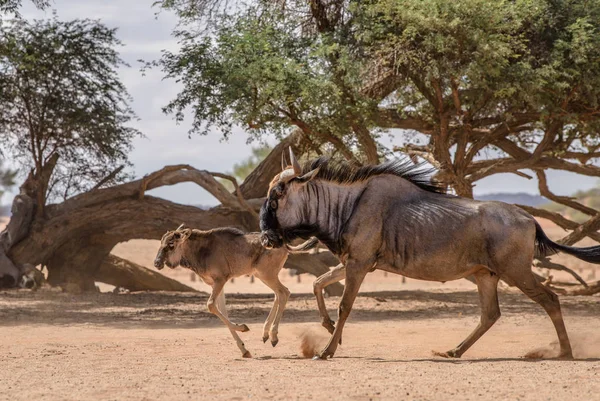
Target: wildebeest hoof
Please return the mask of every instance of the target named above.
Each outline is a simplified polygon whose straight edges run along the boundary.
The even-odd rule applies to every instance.
[[[239,325],[241,333],[242,332],[246,332],[250,330],[246,324],[241,324],[243,325]]]
[[[524,358],[529,359],[547,359],[568,360],[574,360],[572,353],[569,351],[554,357],[549,355],[549,350],[545,348],[542,348],[531,351],[524,355]]]
[[[334,352],[332,352],[327,349],[325,349],[319,354],[314,357],[317,358],[324,360],[328,360],[326,359],[331,358],[334,356]]]
[[[562,354],[557,357],[557,359],[562,360],[572,360],[575,358],[570,350],[569,352]]]
[[[320,355],[316,355],[311,359],[317,361],[323,360],[326,360],[326,358],[322,358]]]
[[[263,343],[266,343],[269,338],[269,337],[270,336],[266,335],[262,337]]]
[[[243,354],[243,358],[252,358],[252,356],[250,352],[248,351],[247,351]]]
[[[444,352],[432,351],[433,355],[445,358],[460,358],[459,354],[458,356],[455,350],[449,350],[451,351]]]
[[[274,348],[278,343],[280,341],[277,339],[273,340],[271,340],[271,343]]]

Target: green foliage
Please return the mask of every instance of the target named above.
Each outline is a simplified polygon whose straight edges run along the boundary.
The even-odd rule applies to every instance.
[[[460,90],[463,109],[476,109],[480,116],[506,114],[510,121],[510,114],[534,111],[547,115],[559,113],[567,124],[576,124],[568,130],[595,134],[599,128],[597,120],[592,125],[583,110],[597,108],[600,88],[600,54],[597,50],[600,45],[600,3],[583,1],[560,2],[532,0],[504,1],[470,0],[453,1],[431,0],[403,2],[379,0],[366,7],[356,7],[362,44],[373,56],[390,61],[403,77],[411,78],[409,85],[414,90],[399,92],[395,99],[397,108],[405,112],[435,118],[430,102],[424,102],[426,95],[433,96],[431,79],[440,79],[443,87],[451,87],[453,81]],[[572,96],[565,105],[563,101],[572,92]],[[420,82],[424,88],[413,87]]]
[[[252,138],[259,138],[270,132],[279,136],[288,133],[291,127],[300,127],[315,134],[339,137],[353,144],[351,125],[354,121],[347,114],[352,113],[371,125],[369,118],[377,109],[377,102],[360,95],[361,78],[360,73],[363,63],[332,37],[304,35],[299,28],[296,16],[282,12],[266,3],[246,8],[233,16],[224,14],[213,19],[214,35],[198,35],[195,30],[181,30],[176,33],[182,48],[177,52],[165,51],[162,59],[152,64],[163,69],[167,78],[172,78],[183,84],[183,90],[163,109],[167,113],[173,113],[180,122],[191,106],[193,117],[190,133],[206,134],[216,127],[227,138],[235,124],[247,127]],[[183,13],[182,19],[189,18],[189,13]]]
[[[89,20],[59,21],[55,16],[53,20],[29,21],[15,20],[0,26],[0,86],[2,93],[0,101],[0,139],[9,145],[6,152],[25,167],[34,169],[34,174],[39,177],[50,158],[56,153],[60,157],[48,188],[54,196],[66,197],[89,188],[118,166],[126,163],[132,140],[139,132],[128,125],[135,117],[128,105],[128,94],[117,73],[117,68],[124,64],[114,47],[121,45],[114,31],[97,22]]]
[[[235,163],[233,167],[233,172],[226,173],[236,178],[238,184],[241,184],[245,179],[271,151],[271,147],[267,145],[252,148],[252,155],[239,163]],[[221,179],[217,180],[232,192],[234,189],[233,184],[229,180]]]
[[[244,180],[272,150],[271,146],[266,145],[259,147],[252,147],[252,155],[243,161],[239,163],[234,164],[233,169],[232,175],[240,182]]]
[[[551,158],[557,168],[597,175],[585,166],[588,151],[598,153],[600,144],[600,2],[581,0],[558,1],[548,0],[412,0],[252,1],[245,3],[223,0],[162,0],[158,4],[179,14],[182,24],[176,34],[182,46],[178,51],[168,52],[152,65],[161,68],[167,77],[182,83],[182,91],[163,109],[181,121],[188,112],[193,118],[190,132],[206,134],[216,127],[226,138],[235,124],[246,128],[252,139],[271,133],[281,135],[299,126],[317,147],[330,142],[347,158],[368,148],[367,135],[376,141],[382,128],[404,128],[424,133],[430,142],[418,147],[418,153],[439,165],[446,178],[467,197],[474,182],[492,174],[517,171],[524,163],[521,159],[548,137],[536,156]],[[501,164],[484,163],[484,158],[504,158]]]

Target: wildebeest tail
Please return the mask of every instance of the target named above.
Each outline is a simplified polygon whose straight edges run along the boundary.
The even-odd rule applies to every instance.
[[[298,253],[309,250],[315,247],[318,243],[318,239],[314,237],[311,237],[310,239],[296,246],[291,246],[287,244],[285,245],[287,249],[290,253]]]
[[[579,248],[570,246],[562,245],[555,242],[548,238],[537,221],[535,223],[536,230],[535,243],[536,248],[535,251],[535,257],[543,257],[555,254],[561,252],[569,254],[589,263],[600,264],[600,246],[595,246]]]

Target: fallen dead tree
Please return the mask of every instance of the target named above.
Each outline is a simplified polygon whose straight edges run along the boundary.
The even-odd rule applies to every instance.
[[[280,160],[270,155],[246,180],[235,193],[230,193],[214,176],[229,178],[221,174],[196,169],[188,165],[168,166],[137,180],[105,188],[96,188],[56,204],[45,205],[43,214],[38,216],[35,192],[30,180],[26,180],[13,204],[13,216],[0,238],[0,273],[4,278],[4,287],[16,284],[24,264],[43,265],[48,269],[48,283],[76,292],[95,290],[95,280],[134,290],[166,290],[187,291],[191,289],[150,270],[110,254],[116,244],[133,239],[160,239],[166,230],[172,229],[182,223],[203,230],[224,226],[236,227],[246,231],[258,231],[257,213],[262,202],[259,195],[265,193],[268,183],[263,177],[280,166]],[[194,182],[209,192],[220,202],[219,206],[206,210],[179,204],[147,195],[147,191],[160,187],[178,184],[184,182]],[[301,273],[322,274],[339,261],[328,252],[322,251],[316,254],[294,255],[287,266]],[[281,143],[299,146],[301,137],[294,133]],[[332,294],[341,295],[341,285],[330,288]],[[247,194],[259,197],[246,200]]]

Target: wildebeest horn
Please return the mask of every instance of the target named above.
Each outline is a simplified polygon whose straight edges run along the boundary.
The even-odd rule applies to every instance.
[[[282,155],[281,162],[282,171],[284,171],[288,165],[285,157],[285,153],[286,152],[282,151]]]
[[[184,229],[185,228],[185,224],[183,222],[176,230],[176,231],[180,231]]]
[[[300,175],[302,171],[302,170],[293,152],[291,147],[289,147],[290,158],[294,172],[296,175]]]

